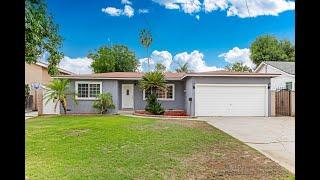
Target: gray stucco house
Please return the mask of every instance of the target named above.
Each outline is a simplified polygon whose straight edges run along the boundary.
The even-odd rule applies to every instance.
[[[270,78],[278,76],[278,74],[240,72],[219,71],[210,71],[212,72],[192,73],[166,73],[167,87],[166,91],[157,91],[158,100],[166,110],[184,110],[188,115],[195,116],[270,116],[271,97],[270,96]],[[103,92],[108,92],[112,94],[114,103],[116,107],[111,113],[115,113],[121,110],[143,110],[146,104],[145,98],[146,92],[138,86],[138,82],[144,74],[139,72],[111,72],[109,73],[103,73],[76,75],[61,75],[53,78],[65,78],[71,80],[71,84],[70,88],[77,93],[78,104],[73,103],[70,96],[68,99],[68,113],[75,114],[98,113],[92,106],[93,101],[96,99],[96,95]]]

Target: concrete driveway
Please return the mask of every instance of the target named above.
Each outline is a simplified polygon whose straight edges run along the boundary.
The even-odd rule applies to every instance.
[[[200,119],[205,119],[208,123],[221,130],[240,140],[259,151],[266,156],[273,160],[293,173],[295,173],[295,121],[294,117],[201,117]]]

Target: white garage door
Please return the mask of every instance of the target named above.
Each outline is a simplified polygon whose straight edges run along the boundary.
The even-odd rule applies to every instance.
[[[223,84],[195,84],[195,115],[198,116],[268,116],[268,93],[266,85],[257,85]]]

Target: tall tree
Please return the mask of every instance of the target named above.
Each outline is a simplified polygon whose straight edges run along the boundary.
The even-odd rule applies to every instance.
[[[231,65],[226,66],[225,69],[229,70],[227,71],[243,72],[250,72],[252,71],[251,68],[245,65],[241,62],[237,62]]]
[[[48,13],[46,4],[45,4],[44,0],[25,0],[25,61],[30,64],[31,63],[35,63],[39,57],[45,53],[49,53],[48,60],[49,64],[48,68],[48,72],[50,75],[54,75],[58,73],[58,69],[57,66],[62,58],[64,54],[58,50],[62,44],[62,37],[58,33],[58,25],[53,22],[52,16]]]
[[[158,71],[162,72],[166,71],[166,66],[160,63],[157,63],[155,67],[155,70]]]
[[[91,65],[92,68],[95,73],[113,72],[133,72],[137,70],[139,64],[137,60],[134,52],[129,50],[127,46],[121,45],[115,45],[111,47],[105,46],[101,47],[95,52],[88,55],[89,58],[93,59],[93,61]]]
[[[188,62],[185,62],[185,63],[181,65],[180,63],[179,66],[176,70],[176,72],[182,73],[181,72],[187,73],[191,71],[192,70],[189,70]]]
[[[142,45],[143,46],[146,48],[146,52],[148,56],[147,61],[148,59],[148,71],[150,71],[150,59],[148,53],[148,49],[152,43],[153,41],[153,39],[151,33],[148,29],[142,29],[140,32],[140,39],[139,37],[140,42]]]
[[[255,64],[258,65],[263,61],[295,61],[295,48],[293,44],[291,44],[291,42],[287,40],[278,40],[275,36],[267,35],[262,35],[264,36],[257,37],[255,41],[251,44],[250,49],[251,54],[250,57]]]

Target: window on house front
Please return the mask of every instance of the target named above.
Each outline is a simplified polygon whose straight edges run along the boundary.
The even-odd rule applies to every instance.
[[[76,82],[75,86],[76,86],[77,99],[94,99],[101,93],[102,83],[100,82]]]
[[[78,84],[78,93],[77,91],[78,97],[79,97],[83,98],[88,97],[88,92],[89,92],[88,88],[88,84]]]
[[[286,89],[291,90],[292,90],[292,82],[286,82]]]
[[[156,95],[158,100],[174,100],[174,84],[167,84],[165,90],[157,89],[156,90]],[[151,92],[149,91],[151,90],[145,91],[144,89],[143,94],[143,99],[145,100]]]

